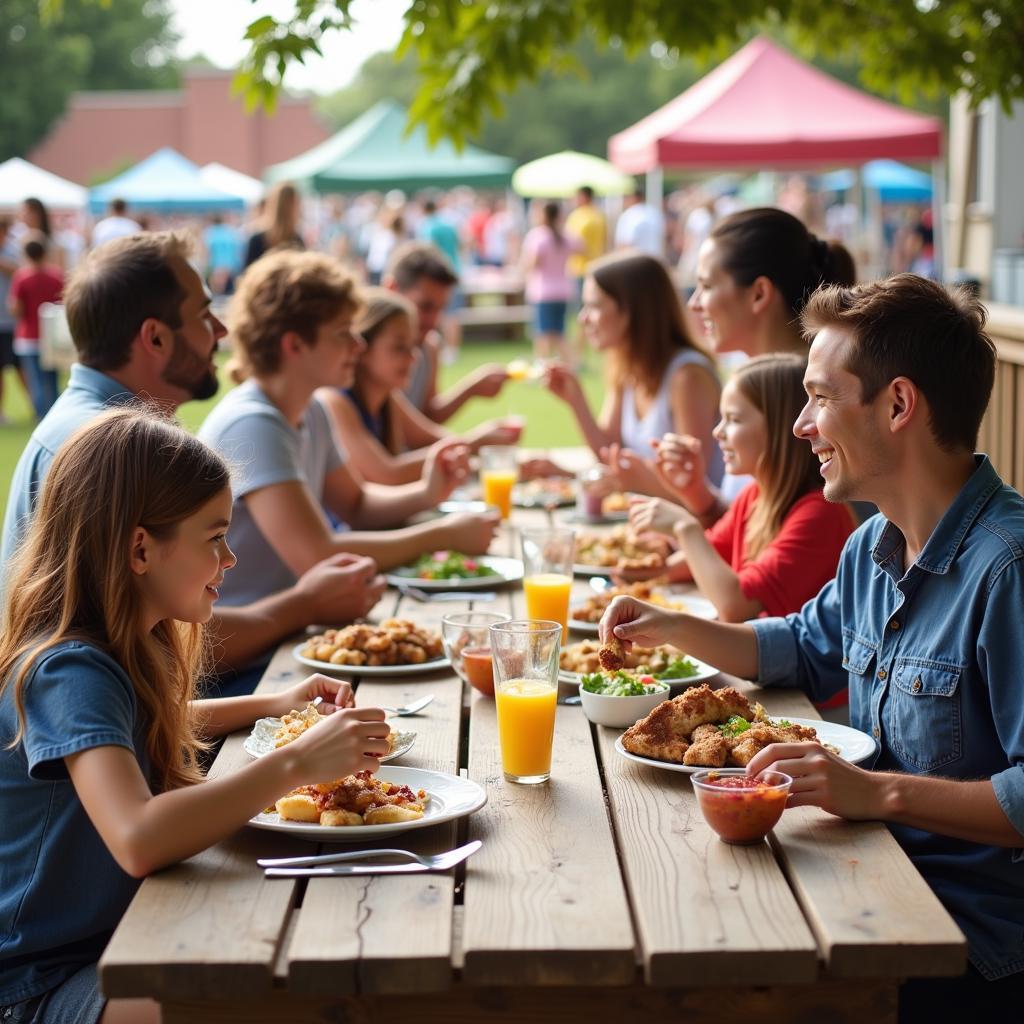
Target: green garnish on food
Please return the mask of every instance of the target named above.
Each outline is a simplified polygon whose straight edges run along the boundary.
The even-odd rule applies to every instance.
[[[733,715],[728,718],[726,722],[718,727],[724,736],[729,737],[734,737],[738,736],[750,728],[751,723],[740,716]]]
[[[452,550],[440,550],[422,555],[410,568],[399,570],[399,574],[422,579],[435,580],[478,578],[499,575],[497,571],[474,558]]]
[[[638,696],[667,690],[666,685],[657,683],[649,675],[643,680],[621,670],[611,674],[599,672],[581,676],[582,688],[587,692],[615,697]]]
[[[651,675],[655,680],[668,679],[685,679],[697,674],[700,670],[696,663],[686,656],[679,656],[671,659],[664,669],[652,673],[648,666],[640,666],[636,669],[636,673]]]

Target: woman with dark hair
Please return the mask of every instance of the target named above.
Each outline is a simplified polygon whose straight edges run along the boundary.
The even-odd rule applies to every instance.
[[[604,406],[598,418],[592,414],[577,377],[562,364],[552,364],[545,375],[548,388],[571,406],[585,439],[594,452],[613,466],[622,488],[659,497],[673,494],[657,476],[651,456],[652,447],[667,431],[698,437],[711,459],[710,471],[716,483],[722,476],[722,461],[712,438],[721,388],[713,358],[688,336],[681,304],[665,264],[649,255],[637,254],[611,255],[589,265],[583,287],[583,305],[578,318],[591,345],[605,355],[606,385]]]
[[[562,230],[560,205],[556,202],[547,202],[540,208],[539,223],[529,231],[524,240],[522,252],[522,266],[526,276],[526,298],[534,308],[534,356],[545,360],[553,354],[562,359],[567,357],[565,342],[565,321],[567,305],[573,293],[573,285],[566,268],[571,254],[582,250],[582,243]]]
[[[27,231],[17,237],[23,241],[27,233],[36,232],[45,236],[50,259],[62,271],[65,267],[65,255],[61,246],[57,244],[54,237],[52,221],[48,209],[42,201],[35,197],[29,197],[23,200],[20,210],[20,219]]]
[[[722,220],[700,247],[697,266],[697,286],[689,302],[689,309],[702,320],[707,340],[716,353],[739,351],[753,356],[789,352],[806,357],[807,346],[800,332],[799,315],[811,294],[823,284],[853,285],[856,275],[853,257],[841,243],[817,238],[794,216],[777,208],[756,208],[738,212]],[[707,472],[704,464],[711,449],[699,438],[676,431],[658,444],[658,466],[662,480],[706,526],[718,519],[749,478],[729,477],[725,495],[717,494],[715,476]]]

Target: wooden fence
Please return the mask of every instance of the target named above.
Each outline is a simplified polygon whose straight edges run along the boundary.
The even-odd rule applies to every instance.
[[[1014,307],[990,305],[989,333],[997,347],[997,360],[996,378],[992,398],[981,429],[978,447],[980,451],[987,452],[1003,480],[1019,491],[1024,492],[1024,309]]]

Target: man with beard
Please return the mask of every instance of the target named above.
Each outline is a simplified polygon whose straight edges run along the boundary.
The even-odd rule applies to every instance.
[[[106,407],[138,400],[151,401],[171,412],[186,401],[212,398],[218,388],[214,356],[226,329],[210,308],[210,296],[188,259],[188,242],[173,233],[150,233],[120,238],[94,250],[78,269],[65,290],[65,309],[80,361],[72,367],[68,386],[33,432],[14,472],[3,528],[2,562],[8,564],[24,534],[49,466],[62,443]],[[218,608],[213,624],[220,669],[242,670],[284,637],[314,622],[343,622],[368,613],[385,589],[372,558],[340,553],[313,566],[289,588],[242,607]],[[249,671],[230,692],[247,689],[259,678]]]

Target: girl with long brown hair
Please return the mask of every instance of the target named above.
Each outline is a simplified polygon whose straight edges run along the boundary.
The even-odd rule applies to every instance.
[[[287,182],[281,182],[274,186],[266,198],[261,223],[261,228],[248,239],[244,267],[247,267],[267,253],[281,249],[305,249],[305,244],[299,232],[300,197],[295,185]]]
[[[779,354],[754,358],[738,370],[722,390],[721,418],[714,432],[729,474],[754,477],[722,518],[707,532],[687,509],[660,499],[635,499],[630,510],[630,522],[637,530],[656,530],[674,535],[679,550],[670,557],[670,575],[675,581],[695,581],[704,596],[714,603],[722,621],[739,622],[762,615],[782,615],[797,611],[833,577],[845,541],[855,526],[848,506],[825,501],[818,459],[804,439],[795,437],[792,427],[807,400],[803,387],[804,360],[795,355]]]
[[[416,309],[410,301],[391,289],[370,287],[362,291],[363,304],[354,321],[353,328],[367,346],[359,358],[351,388],[321,387],[315,395],[329,414],[351,464],[369,482],[393,485],[417,481],[434,445],[456,436],[422,414],[403,394],[419,351]],[[460,436],[472,452],[486,444],[516,444],[521,433],[521,425],[512,419],[495,419],[482,423]]]
[[[668,498],[674,495],[657,476],[651,456],[652,446],[668,431],[695,436],[714,451],[712,436],[721,388],[713,359],[688,335],[679,298],[665,264],[653,257],[638,253],[606,257],[589,265],[583,287],[583,306],[578,317],[590,344],[605,357],[605,401],[598,418],[592,414],[578,378],[562,364],[548,366],[545,380],[551,392],[568,403],[589,447],[615,469],[623,489]],[[717,482],[723,469],[719,458],[711,458],[710,474]]]
[[[78,432],[56,453],[30,531],[14,559],[7,582],[0,647],[0,818],[9,824],[0,847],[0,1016],[23,1020],[100,1021],[105,1006],[96,986],[96,961],[143,876],[199,852],[241,828],[248,819],[294,787],[377,767],[376,755],[386,753],[388,728],[381,709],[354,709],[348,685],[316,675],[278,694],[197,701],[197,680],[208,662],[204,630],[225,574],[236,561],[225,540],[231,512],[229,472],[219,456],[181,428],[155,414],[125,409],[106,412]],[[198,759],[211,740],[267,716],[279,716],[319,696],[331,717],[293,743],[218,779],[203,781]]]

